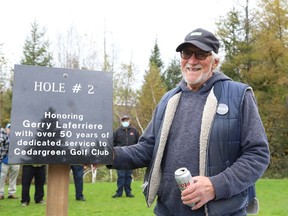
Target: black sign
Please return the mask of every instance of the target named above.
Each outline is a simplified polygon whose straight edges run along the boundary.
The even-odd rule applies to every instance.
[[[112,111],[112,73],[96,71],[91,71],[20,65],[15,65],[14,75],[11,122],[11,129],[9,151],[9,163],[14,164],[87,164],[91,163],[104,164],[111,164],[112,160],[112,143],[113,129],[112,124],[113,120]]]

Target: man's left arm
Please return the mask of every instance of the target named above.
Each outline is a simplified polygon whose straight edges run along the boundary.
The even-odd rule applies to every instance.
[[[247,91],[244,98],[243,107],[241,151],[240,156],[232,165],[222,172],[217,175],[209,177],[201,176],[192,177],[195,183],[191,185],[185,190],[182,193],[182,200],[184,204],[190,204],[195,203],[196,205],[192,209],[197,209],[199,208],[212,199],[217,199],[229,198],[243,191],[253,184],[262,176],[268,165],[270,160],[270,154],[266,134],[258,112],[257,106],[252,91]]]
[[[254,96],[252,90],[248,90],[245,94],[242,109],[242,119],[241,146],[241,150],[239,158],[229,167],[224,171],[215,176],[209,177],[215,189],[216,199],[229,198],[243,191],[253,184],[261,177],[268,166],[270,161],[270,155],[266,133],[260,117]]]

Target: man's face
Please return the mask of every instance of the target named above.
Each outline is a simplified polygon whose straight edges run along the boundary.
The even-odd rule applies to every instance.
[[[189,88],[194,91],[198,90],[202,85],[204,83],[212,76],[213,72],[213,71],[218,64],[218,60],[214,59],[212,56],[211,52],[207,52],[202,50],[195,46],[191,45],[184,48],[181,52],[181,69],[184,80],[187,82],[188,89]]]
[[[127,128],[130,124],[130,123],[129,119],[124,118],[124,120],[123,118],[121,123],[123,127]]]

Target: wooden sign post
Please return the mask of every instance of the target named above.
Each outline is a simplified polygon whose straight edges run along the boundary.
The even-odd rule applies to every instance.
[[[46,212],[46,216],[68,216],[68,204],[69,184],[69,180],[70,166],[68,165],[49,165],[48,170],[47,192]]]
[[[22,65],[15,65],[14,74],[12,103],[11,126],[9,153],[9,164],[48,164],[48,170],[47,200],[46,213],[47,216],[68,216],[68,197],[70,164],[112,164],[112,148],[113,122],[112,102],[113,98],[112,89],[112,73],[97,71],[91,71]]]

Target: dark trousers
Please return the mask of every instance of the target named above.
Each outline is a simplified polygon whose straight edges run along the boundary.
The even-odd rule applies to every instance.
[[[79,199],[83,197],[83,175],[84,169],[82,165],[71,165],[71,167],[73,174],[73,176],[75,188],[76,195],[75,193],[76,199]]]
[[[117,186],[118,188],[116,192],[117,195],[121,196],[123,192],[123,188],[125,191],[126,195],[127,195],[131,194],[131,190],[132,176],[132,170],[117,170],[118,179],[117,180]]]
[[[22,198],[21,203],[25,203],[26,201],[29,205],[30,199],[30,188],[33,178],[34,178],[35,189],[34,198],[35,203],[38,203],[43,200],[44,194],[44,186],[46,179],[46,167],[45,165],[37,167],[30,165],[23,165],[22,170]]]

